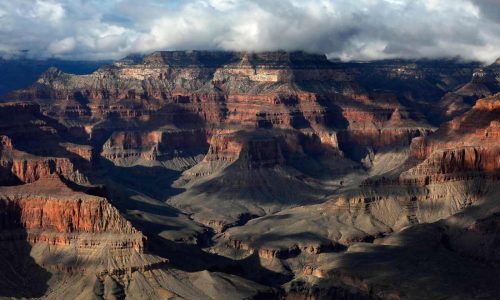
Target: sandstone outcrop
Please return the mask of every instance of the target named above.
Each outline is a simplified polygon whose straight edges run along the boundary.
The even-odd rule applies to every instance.
[[[92,146],[67,141],[67,137],[70,133],[69,129],[56,121],[43,115],[39,105],[34,103],[16,103],[12,102],[0,104],[0,135],[3,140],[0,150],[0,161],[8,181],[12,181],[12,175],[22,182],[32,182],[51,174],[58,174],[71,181],[82,184],[89,182],[84,174],[91,166],[94,151]]]
[[[92,246],[94,237],[98,242],[100,234],[121,235],[123,239],[113,242],[115,247],[133,247],[137,249],[143,249],[143,236],[126,221],[115,208],[110,205],[106,199],[75,192],[69,189],[55,174],[32,183],[21,186],[1,187],[0,192],[1,204],[3,213],[0,223],[3,234],[20,229],[26,230],[28,234],[28,241],[32,243],[45,242],[52,244],[70,244],[74,238],[77,242],[81,239],[85,246]],[[88,234],[87,241],[78,234]]]
[[[6,136],[1,136],[2,140],[2,147],[0,150],[0,164],[3,175],[0,180],[7,183],[12,182],[14,178],[18,181],[26,183],[32,183],[42,178],[49,177],[53,174],[57,174],[67,179],[77,183],[87,183],[88,179],[75,167],[69,158],[49,157],[40,157],[19,151],[13,148],[10,138]]]
[[[422,118],[412,119],[394,97],[388,96],[370,98],[357,83],[351,71],[328,61],[324,56],[301,53],[272,52],[266,53],[196,52],[159,52],[146,56],[141,63],[122,63],[102,68],[91,75],[75,76],[51,69],[30,88],[13,94],[13,97],[36,100],[41,103],[45,112],[59,119],[87,124],[111,118],[118,118],[128,122],[135,120],[157,127],[169,124],[179,127],[209,127],[216,126],[293,129],[310,128],[327,143],[325,138],[340,130],[340,138],[330,145],[352,151],[352,143],[365,147],[379,148],[392,144],[409,143],[412,137],[428,133],[430,128]],[[50,101],[51,105],[42,105]]]
[[[456,179],[465,179],[477,176],[497,177],[500,170],[500,147],[498,143],[500,111],[500,102],[497,96],[479,100],[471,110],[462,116],[451,121],[433,135],[426,138],[416,138],[411,145],[411,154],[415,159],[425,160],[415,167],[402,174],[403,179],[418,178],[421,183],[437,182]]]
[[[202,129],[187,129],[183,130],[169,129],[164,130],[146,131],[115,131],[104,144],[101,156],[111,161],[116,165],[127,165],[140,164],[144,162],[172,162],[178,168],[182,168],[198,161],[202,155],[206,153],[208,146],[206,139],[207,135],[206,130]]]

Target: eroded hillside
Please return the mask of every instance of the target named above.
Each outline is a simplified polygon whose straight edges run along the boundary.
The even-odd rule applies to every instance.
[[[319,299],[494,298],[498,293],[498,232],[500,161],[500,106],[498,65],[486,66],[455,61],[391,61],[352,63],[329,62],[325,56],[300,52],[271,52],[261,53],[192,51],[188,52],[158,52],[142,57],[125,58],[88,75],[66,74],[52,67],[31,86],[9,94],[9,102],[0,105],[0,193],[2,265],[0,297],[172,299]],[[12,281],[10,270],[23,270]]]

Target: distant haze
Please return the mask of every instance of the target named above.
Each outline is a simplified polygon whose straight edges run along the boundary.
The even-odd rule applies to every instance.
[[[145,53],[157,50],[209,49],[258,51],[271,50],[301,50],[327,54],[330,58],[338,57],[344,60],[363,59],[438,57],[456,57],[491,62],[500,56],[500,1],[494,0],[190,0],[183,1],[175,0],[6,0],[0,2],[0,56],[7,58],[18,57],[90,60],[117,59],[131,53]]]

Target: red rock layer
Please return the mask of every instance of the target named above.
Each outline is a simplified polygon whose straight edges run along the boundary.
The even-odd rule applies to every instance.
[[[47,114],[87,125],[110,118],[117,118],[127,122],[134,122],[136,127],[158,128],[168,124],[180,128],[207,127],[253,128],[310,129],[325,143],[332,148],[370,147],[377,149],[391,144],[408,143],[413,137],[426,134],[428,127],[423,123],[416,123],[399,112],[400,105],[395,96],[381,95],[370,98],[354,80],[353,74],[328,61],[325,56],[299,53],[274,52],[258,53],[196,52],[159,52],[146,56],[141,64],[134,64],[125,60],[101,69],[90,75],[78,76],[51,69],[30,88],[13,95],[22,99],[33,99],[45,104],[45,99],[50,99],[51,105],[43,108]],[[339,138],[331,138],[335,131],[340,131]],[[411,74],[419,72],[410,68]],[[205,140],[210,140],[210,135],[206,135]]]
[[[67,178],[73,178],[75,175],[75,169],[69,159],[61,158],[33,158],[29,159],[15,159],[11,162],[7,162],[7,164],[11,164],[11,172],[23,182],[27,183],[34,182],[40,179],[48,176],[52,174],[59,174]]]
[[[42,178],[50,177],[53,174],[57,174],[69,180],[76,182],[86,182],[86,177],[76,169],[70,159],[66,158],[40,157],[31,155],[15,150],[12,145],[11,139],[5,136],[0,136],[2,140],[2,145],[0,149],[0,166],[3,175],[0,181],[4,181],[8,177],[14,176],[20,181],[26,183],[34,182]]]
[[[262,129],[256,130],[217,130],[213,132],[210,141],[210,148],[202,161],[209,163],[221,163],[226,164],[235,162],[238,167],[253,169],[273,167],[279,165],[284,165],[289,159],[300,159],[307,155],[317,155],[341,156],[340,152],[337,146],[336,135],[325,132],[315,133],[311,130],[300,131],[280,130],[271,131]]]
[[[78,241],[90,246],[105,242],[105,238],[101,241],[100,235],[105,234],[109,236],[114,246],[128,246],[139,249],[143,249],[143,237],[106,199],[72,191],[61,182],[58,177],[53,176],[36,182],[21,186],[0,188],[0,208],[3,213],[0,216],[0,230],[4,236],[11,232],[15,233],[22,229],[28,231],[28,238],[30,242],[47,242],[53,244],[69,244],[74,241]],[[91,234],[86,237],[79,234]],[[121,240],[115,238],[121,236]]]
[[[211,137],[210,146],[207,154],[204,158],[204,161],[209,162],[217,161],[224,162],[233,162],[237,160],[243,148],[242,143],[235,138],[231,133],[220,133],[214,135]]]
[[[0,149],[0,164],[4,171],[15,176],[22,182],[33,182],[49,174],[59,174],[67,179],[82,183],[86,180],[82,174],[90,167],[94,149],[91,146],[65,142],[65,137],[70,133],[68,129],[58,122],[43,115],[39,104],[29,103],[2,103],[0,107],[0,135],[3,145]]]
[[[185,155],[194,155],[198,153],[204,153],[208,147],[207,138],[208,132],[203,129],[167,130],[141,131],[115,131],[103,146],[102,156],[112,161],[117,161],[118,159],[135,158],[140,158],[151,161],[154,160],[166,160]]]
[[[435,134],[427,138],[415,138],[411,146],[411,155],[416,159],[424,161],[417,166],[402,175],[402,180],[412,180],[422,183],[436,182],[457,179],[464,179],[481,174],[496,177],[500,171],[500,145],[498,141],[500,134],[500,101],[497,94],[495,97],[479,100],[472,110],[448,123]]]
[[[65,143],[61,145],[62,147],[70,153],[74,154],[88,162],[91,162],[93,158],[94,153],[94,149],[91,146],[74,144],[70,143]]]
[[[20,226],[26,229],[41,229],[64,233],[80,232],[93,233],[136,233],[129,223],[123,219],[115,209],[104,199],[93,199],[89,200],[73,199],[63,200],[40,196],[32,196],[32,197],[15,200],[10,200],[2,199],[2,209],[5,213],[2,218],[0,230],[11,229]]]
[[[284,163],[284,159],[281,147],[282,142],[279,137],[246,132],[232,132],[228,133],[220,133],[213,136],[210,143],[210,147],[203,161],[210,162],[231,162],[238,161],[239,167],[251,168],[270,167]]]

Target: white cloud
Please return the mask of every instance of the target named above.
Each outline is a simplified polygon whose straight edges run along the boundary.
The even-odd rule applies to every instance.
[[[74,38],[73,37],[69,37],[64,39],[50,43],[48,47],[49,52],[53,54],[62,54],[67,53],[74,50],[76,46],[76,42]]]
[[[132,0],[111,0],[107,1],[91,0],[18,0],[14,1],[0,1],[0,12],[5,12],[0,19],[0,55],[7,56],[27,48],[31,56],[85,59],[119,58],[133,52],[148,52],[161,49],[213,49],[236,50],[302,50],[327,53],[331,57],[341,57],[345,59],[372,59],[398,57],[422,57],[461,56],[465,58],[491,61],[500,56],[500,3],[496,0],[262,0],[174,0],[170,1],[144,0],[139,3]]]
[[[238,6],[238,1],[234,0],[209,0],[208,3],[213,7],[218,10],[222,11],[226,11],[236,7]]]
[[[65,15],[65,11],[63,7],[60,3],[49,1],[41,0],[37,0],[33,8],[33,17],[36,18],[48,20],[53,23],[58,23],[63,19]]]

